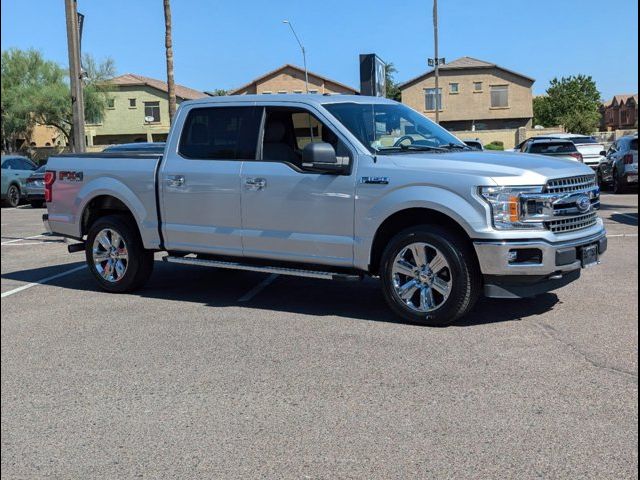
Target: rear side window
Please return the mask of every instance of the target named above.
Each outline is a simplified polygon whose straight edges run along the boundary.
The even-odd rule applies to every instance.
[[[179,153],[186,158],[220,160],[255,160],[259,129],[261,118],[260,111],[253,107],[213,107],[211,108],[198,108],[190,111],[184,125],[179,147]]]
[[[638,150],[638,140],[639,139],[635,138],[631,140],[630,145],[630,149],[636,151]]]
[[[569,153],[576,152],[577,150],[574,144],[570,142],[552,142],[546,143],[535,143],[530,147],[530,153],[548,154],[559,153]]]

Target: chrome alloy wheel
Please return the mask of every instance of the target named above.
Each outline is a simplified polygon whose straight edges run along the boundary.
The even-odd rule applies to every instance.
[[[427,243],[420,242],[411,244],[403,248],[394,259],[392,270],[392,281],[395,295],[409,308],[420,313],[426,313],[434,311],[444,304],[449,297],[452,287],[452,272],[448,262],[440,250]]]
[[[125,275],[128,265],[128,252],[126,243],[120,234],[114,230],[109,228],[105,228],[98,233],[93,243],[92,254],[94,265],[97,271],[103,279],[109,282],[118,282]]]

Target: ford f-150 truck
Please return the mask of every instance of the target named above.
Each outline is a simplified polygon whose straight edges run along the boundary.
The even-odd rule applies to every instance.
[[[288,95],[246,95],[183,102],[176,116],[163,154],[112,153],[65,155],[50,158],[46,175],[47,226],[53,233],[79,240],[69,251],[85,251],[87,263],[99,286],[110,292],[127,292],[143,286],[152,271],[155,251],[166,252],[165,262],[257,271],[322,279],[349,280],[379,276],[383,294],[390,307],[405,320],[432,326],[448,325],[468,313],[480,295],[497,298],[531,297],[563,286],[580,277],[581,269],[597,264],[607,247],[605,230],[597,212],[601,198],[592,169],[578,162],[535,155],[472,150],[450,133],[407,106],[386,99],[357,96]]]

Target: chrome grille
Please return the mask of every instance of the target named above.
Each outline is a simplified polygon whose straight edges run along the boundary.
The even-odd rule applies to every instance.
[[[595,175],[587,175],[581,176],[551,180],[547,183],[546,190],[547,193],[574,193],[598,187],[597,186]]]
[[[546,227],[551,231],[555,233],[565,233],[591,227],[597,223],[597,216],[596,212],[591,212],[587,214],[564,219],[545,222]]]

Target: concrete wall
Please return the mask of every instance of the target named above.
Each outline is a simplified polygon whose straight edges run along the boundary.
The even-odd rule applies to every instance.
[[[553,127],[555,128],[535,129],[508,129],[490,130],[468,131],[452,131],[452,133],[462,140],[479,139],[485,145],[496,141],[504,143],[504,149],[512,149],[520,142],[528,138],[555,133],[564,133],[563,127]]]
[[[440,121],[479,121],[487,119],[499,120],[533,118],[532,101],[532,82],[519,76],[496,68],[486,69],[441,70],[439,84],[442,89],[442,109],[440,113]],[[425,89],[435,87],[435,76],[431,75],[402,88],[402,102],[431,118],[435,119],[435,111],[426,111],[425,98]],[[508,108],[491,108],[491,86],[508,85]],[[459,83],[459,93],[452,93],[450,89],[450,83]],[[482,82],[482,91],[474,91],[474,82]]]

